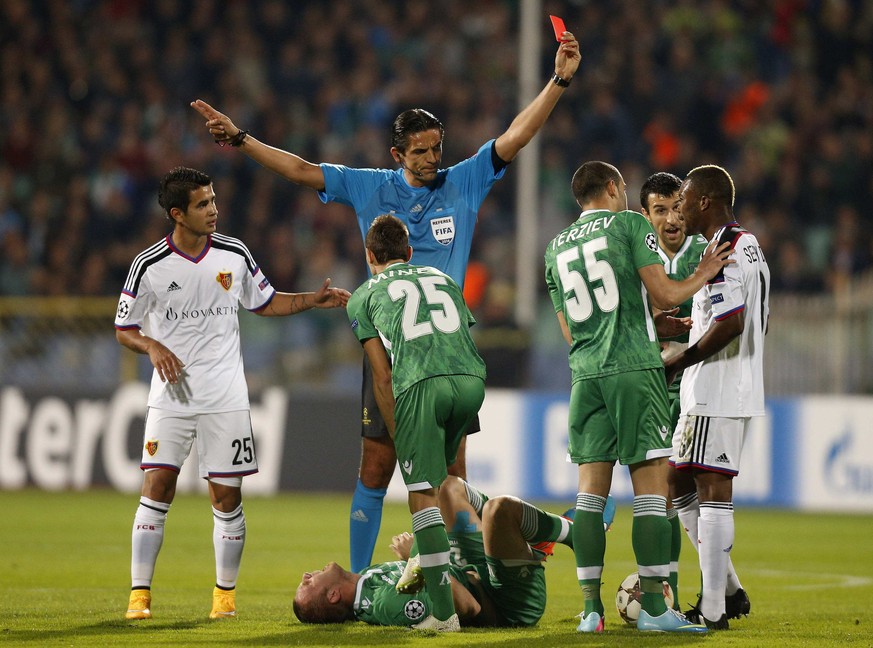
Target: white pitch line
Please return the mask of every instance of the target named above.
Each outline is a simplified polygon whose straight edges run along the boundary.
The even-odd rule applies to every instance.
[[[781,589],[797,591],[819,589],[823,587],[863,587],[873,584],[873,578],[842,574],[825,574],[817,572],[803,572],[766,569],[744,569],[743,571],[753,572],[759,575],[777,577],[783,579],[788,578],[792,580],[805,579],[816,579],[822,582],[815,584],[793,584],[783,585]]]

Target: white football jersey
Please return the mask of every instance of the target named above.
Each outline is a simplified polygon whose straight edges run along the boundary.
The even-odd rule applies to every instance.
[[[769,315],[769,298],[770,276],[769,269],[757,238],[736,223],[731,223],[718,230],[713,238],[722,243],[730,240],[735,263],[725,266],[721,273],[707,283],[693,298],[692,323],[688,345],[694,345],[714,323],[741,311],[744,315],[744,328],[742,334],[733,340],[722,351],[684,370],[680,391],[681,413],[726,417],[760,416],[765,415],[763,367],[764,342]]]
[[[192,258],[176,248],[169,235],[134,258],[119,301],[115,322],[116,329],[142,329],[146,334],[162,343],[184,363],[182,378],[176,385],[162,382],[157,371],[153,371],[148,406],[186,413],[207,413],[249,409],[249,399],[240,346],[238,311],[240,305],[249,310],[257,310],[267,305],[276,293],[254,261],[247,247],[237,239],[214,233],[198,258]]]

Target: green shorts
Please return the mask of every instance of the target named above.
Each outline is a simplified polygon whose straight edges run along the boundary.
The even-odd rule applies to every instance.
[[[458,448],[468,425],[478,412],[484,399],[484,381],[479,377],[468,375],[449,375],[428,378],[412,385],[397,397],[395,405],[395,432],[394,443],[402,477],[409,491],[417,491],[440,486],[447,476],[447,466],[455,461]]]
[[[500,618],[500,625],[510,627],[535,625],[541,618],[545,610],[547,597],[544,567],[543,563],[534,561],[525,561],[521,564],[509,566],[502,561],[488,556],[486,557],[488,578],[482,580],[486,591],[494,602]]]
[[[451,564],[462,569],[473,566],[480,566],[484,567],[486,564],[483,535],[481,531],[470,531],[466,532],[446,529],[450,545],[450,560]]]
[[[493,603],[499,617],[498,624],[505,627],[530,626],[535,625],[543,615],[546,604],[546,583],[543,563],[535,561],[519,561],[518,565],[508,566],[502,561],[485,555],[482,532],[464,532],[452,531],[448,533],[450,543],[452,565],[468,572],[474,570],[478,575],[485,593]],[[459,580],[476,596],[476,588],[471,588],[464,578]]]
[[[361,408],[361,436],[368,438],[384,438],[389,436],[387,426],[378,407],[374,390],[373,377],[368,355],[364,353],[363,358]],[[466,436],[481,431],[481,427],[478,414],[470,423],[465,431]]]
[[[573,463],[613,462],[617,460],[624,465],[631,465],[650,459],[669,456],[672,451],[671,441],[672,435],[666,385],[662,369],[646,369],[581,380],[573,384],[570,397],[569,454]]]

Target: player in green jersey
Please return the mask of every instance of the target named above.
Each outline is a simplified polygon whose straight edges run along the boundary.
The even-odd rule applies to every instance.
[[[577,220],[554,238],[545,253],[546,281],[561,330],[570,347],[569,360],[573,382],[570,395],[569,454],[580,470],[573,535],[578,579],[586,602],[577,631],[602,633],[604,609],[600,594],[606,536],[601,520],[616,460],[629,467],[634,491],[633,544],[640,576],[643,608],[636,627],[646,631],[705,632],[706,627],[690,623],[678,612],[666,608],[662,591],[669,574],[670,526],[666,518],[668,456],[672,453],[666,388],[656,332],[665,338],[688,330],[674,318],[652,315],[648,301],[665,312],[687,300],[728,262],[727,245],[707,250],[694,274],[679,283],[668,279],[658,253],[657,236],[643,214],[627,210],[626,184],[619,171],[607,162],[585,162],[572,177],[573,195],[583,211]]]
[[[460,287],[446,274],[434,268],[408,264],[412,253],[405,224],[393,215],[377,216],[367,233],[365,245],[371,276],[353,295],[347,307],[350,323],[371,364],[376,400],[393,439],[401,472],[408,489],[416,547],[407,578],[399,584],[402,590],[417,574],[419,567],[434,603],[433,613],[415,627],[450,631],[458,629],[458,618],[454,610],[448,576],[449,543],[438,505],[439,488],[447,475],[446,466],[454,461],[465,428],[477,413],[484,399],[485,366],[468,331],[475,321],[465,303]]]
[[[640,193],[641,212],[651,224],[657,236],[658,253],[663,262],[666,274],[669,278],[680,281],[693,274],[707,245],[706,239],[700,235],[686,236],[678,205],[681,179],[672,173],[658,172],[646,179],[641,188]],[[676,337],[660,342],[662,359],[672,356],[688,344],[688,334],[684,333]],[[680,375],[668,388],[671,420],[674,428],[679,416],[679,391]],[[693,299],[689,298],[678,306],[677,318],[690,318]]]
[[[458,477],[448,477],[440,489],[439,500],[441,512],[448,526],[451,543],[451,564],[448,570],[454,604],[463,625],[486,627],[516,627],[536,625],[546,608],[546,589],[543,559],[545,554],[532,548],[532,544],[555,541],[572,547],[572,521],[545,511],[514,497],[502,496],[489,499]],[[373,565],[359,573],[349,572],[333,562],[321,570],[305,573],[295,593],[294,610],[299,620],[310,623],[333,623],[356,620],[376,625],[414,626],[433,613],[434,605],[428,585],[416,593],[400,593],[395,585],[401,578],[413,543],[410,533],[394,536],[391,548],[401,560]]]
[[[641,213],[649,220],[658,238],[658,253],[662,259],[667,276],[675,280],[682,280],[693,273],[707,244],[706,239],[699,235],[686,236],[679,210],[679,190],[682,180],[672,173],[658,172],[646,179],[640,190]],[[692,497],[694,490],[693,478],[677,471],[669,470],[670,495],[672,502],[668,502],[667,517],[671,527],[671,546],[669,582],[673,590],[674,608],[679,609],[678,583],[678,567],[682,541],[683,529],[689,533],[688,526],[680,520],[676,498],[680,496]],[[667,388],[670,417],[670,431],[675,430],[680,411],[679,394],[680,376]],[[684,333],[676,337],[660,340],[661,356],[664,361],[687,346],[688,334]],[[692,302],[690,298],[678,306],[674,315],[681,318],[690,318]]]

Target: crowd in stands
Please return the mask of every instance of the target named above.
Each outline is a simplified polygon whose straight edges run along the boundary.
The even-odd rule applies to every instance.
[[[157,180],[174,165],[193,166],[214,175],[221,231],[244,239],[276,287],[291,291],[312,289],[328,274],[337,285],[353,289],[366,276],[359,230],[349,207],[321,204],[314,191],[296,187],[259,167],[237,151],[216,146],[188,102],[202,97],[263,141],[309,159],[358,166],[391,166],[388,125],[399,111],[413,106],[428,108],[446,124],[444,165],[457,162],[503,131],[518,109],[519,3],[514,0],[441,0],[437,2],[337,0],[3,0],[0,11],[0,295],[118,295],[133,256],[170,230],[156,201]],[[564,0],[543,2],[541,51],[528,53],[540,59],[543,84],[551,75],[555,48],[546,14],[560,14],[581,43],[581,69],[542,132],[540,219],[544,241],[578,214],[568,187],[573,170],[585,159],[602,159],[616,164],[625,174],[632,209],[642,180],[654,170],[669,170],[681,176],[703,162],[727,167],[737,183],[736,215],[759,236],[771,266],[774,290],[810,293],[835,290],[873,264],[873,3],[862,0]],[[509,317],[514,286],[514,180],[497,183],[481,211],[473,253],[474,309],[485,321]]]

